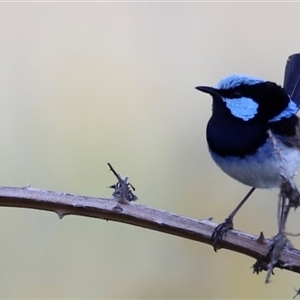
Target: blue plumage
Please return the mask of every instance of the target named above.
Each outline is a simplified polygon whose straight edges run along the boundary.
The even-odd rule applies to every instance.
[[[218,89],[231,89],[241,85],[241,84],[252,85],[265,82],[266,81],[260,78],[252,77],[247,75],[241,74],[233,74],[221,80],[216,87]]]
[[[226,219],[214,231],[212,237],[214,248],[216,252],[218,242],[226,231],[233,228],[233,218],[237,212],[256,188],[275,188],[281,186],[283,176],[292,180],[300,165],[300,122],[296,114],[300,107],[300,53],[290,56],[287,62],[284,80],[284,88],[272,82],[246,75],[231,75],[221,80],[216,87],[199,86],[195,88],[213,97],[212,114],[206,129],[206,135],[209,151],[214,161],[226,174],[240,182],[251,187],[250,191]],[[285,228],[283,224],[280,230]]]
[[[208,147],[213,159],[222,170],[230,176],[247,185],[259,188],[279,187],[281,180],[280,168],[283,159],[289,176],[292,178],[300,165],[300,147],[299,120],[296,115],[300,105],[300,54],[291,55],[287,63],[285,79],[283,88],[275,83],[251,76],[235,74],[222,79],[215,88],[205,86],[196,87],[200,91],[210,94],[213,98],[213,111],[206,130]],[[276,153],[268,133],[269,129],[277,137],[279,149],[282,155],[281,160]]]
[[[233,116],[243,119],[245,121],[249,121],[247,120],[251,119],[257,114],[258,104],[250,98],[246,97],[243,97],[235,99],[235,101],[232,101],[232,99],[222,98],[222,99],[226,104],[226,106],[230,111]]]

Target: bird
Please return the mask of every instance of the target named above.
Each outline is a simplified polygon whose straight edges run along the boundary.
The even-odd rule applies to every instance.
[[[212,99],[212,114],[207,124],[206,131],[206,138],[209,152],[214,162],[229,176],[243,184],[251,187],[249,192],[231,214],[215,230],[212,237],[215,251],[219,241],[227,230],[233,228],[233,217],[250,196],[256,188],[261,189],[280,188],[282,181],[283,170],[287,177],[293,179],[300,165],[300,121],[297,113],[300,107],[300,52],[289,56],[286,64],[283,85],[257,77],[241,74],[230,75],[221,80],[215,87],[207,86],[196,86],[197,90],[210,95]],[[274,138],[277,144],[274,145]]]

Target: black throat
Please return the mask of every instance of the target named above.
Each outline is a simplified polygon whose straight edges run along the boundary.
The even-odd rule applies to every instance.
[[[208,123],[206,132],[207,140],[210,150],[221,156],[237,156],[242,157],[253,154],[265,143],[268,137],[267,132],[268,128],[267,124],[263,124],[257,120],[253,119],[245,121],[231,115],[226,107],[223,109],[218,109],[217,112],[214,112]]]
[[[284,117],[278,121],[274,122],[269,121],[277,116],[288,107],[290,98],[282,88],[274,83],[270,82],[253,85],[243,85],[227,90],[218,90],[219,95],[213,95],[213,112],[207,126],[207,140],[210,150],[221,156],[237,156],[242,157],[253,154],[265,143],[268,138],[268,130],[271,129],[273,133],[282,137],[284,141],[286,137],[292,137],[296,135],[296,128],[298,125],[298,117],[294,115],[287,118]],[[252,118],[246,120],[233,115],[222,98],[223,97],[232,101],[236,101],[242,96],[254,100],[258,105],[257,110]]]

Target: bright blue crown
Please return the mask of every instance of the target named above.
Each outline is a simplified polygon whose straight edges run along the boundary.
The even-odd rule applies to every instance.
[[[253,99],[246,97],[235,98],[234,100],[221,97],[226,105],[233,115],[246,121],[253,118],[257,114],[258,104]],[[266,81],[260,78],[253,77],[247,75],[235,74],[227,77],[221,80],[217,85],[216,89],[229,89],[237,87],[241,85],[253,85],[266,82]],[[299,109],[297,105],[290,99],[289,103],[286,109],[269,121],[270,122],[274,122],[279,121],[283,118],[288,118],[297,113]]]
[[[229,76],[223,79],[217,84],[216,88],[219,89],[227,89],[234,88],[242,84],[248,85],[252,85],[265,82],[263,79],[250,76],[246,75],[238,74],[232,74],[234,75],[229,75]]]

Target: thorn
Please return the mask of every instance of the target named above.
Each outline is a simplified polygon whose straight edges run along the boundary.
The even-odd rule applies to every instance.
[[[31,187],[31,183],[28,183],[27,185],[22,188],[27,189]]]
[[[296,295],[292,298],[295,299],[299,294],[300,296],[300,288],[296,289],[295,287],[294,289],[296,293]]]
[[[263,232],[261,231],[259,236],[256,241],[261,244],[265,244],[265,238]]]
[[[288,266],[289,269],[293,269],[291,268],[295,265],[294,264],[288,261],[285,262],[279,267],[283,268],[283,267],[287,268]]]
[[[265,281],[265,284],[267,284],[271,282],[271,281],[268,277]]]
[[[107,188],[116,189],[117,188],[117,184],[113,184],[113,185],[107,187]]]
[[[63,210],[56,211],[57,214],[59,219],[62,219],[67,213],[67,212]]]

